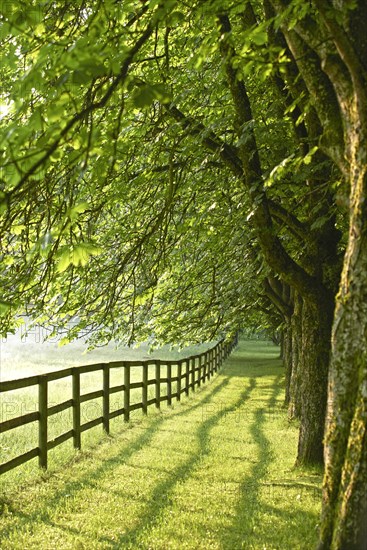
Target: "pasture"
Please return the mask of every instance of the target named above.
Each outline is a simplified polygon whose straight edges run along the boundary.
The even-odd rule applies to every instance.
[[[298,436],[297,427],[287,421],[283,405],[283,371],[276,347],[267,343],[241,341],[218,375],[182,402],[143,417],[136,417],[131,424],[120,424],[119,430],[88,449],[64,458],[68,467],[58,465],[57,460],[47,473],[39,473],[17,484],[6,482],[6,475],[2,476],[2,516],[0,520],[0,544],[2,549],[118,549],[192,550],[197,549],[233,550],[242,549],[261,550],[310,549],[316,544],[320,504],[321,472],[316,469],[294,469],[294,459]]]
[[[209,347],[209,344],[189,347],[181,351],[171,349],[167,346],[150,353],[147,344],[137,348],[117,348],[112,344],[86,352],[86,343],[82,340],[60,347],[57,342],[43,342],[39,332],[33,332],[25,337],[20,332],[1,342],[0,353],[0,381],[10,380],[64,369],[69,367],[121,360],[178,359],[196,353],[200,353]],[[38,422],[33,422],[0,435],[0,464],[37,446],[38,432]],[[0,394],[0,421],[6,421],[38,410],[38,385]],[[48,383],[48,406],[56,405],[72,397],[72,378],[71,376]],[[72,412],[69,408],[49,418],[49,440],[54,439],[72,428]],[[8,483],[18,483],[20,479],[28,479],[38,474],[37,461],[33,460],[6,474]],[[58,468],[72,457],[75,452],[70,441],[50,452],[50,468]],[[82,394],[101,390],[103,371],[81,374],[80,385]],[[102,415],[102,397],[81,404],[81,424],[88,422]],[[82,434],[83,448],[89,448],[105,437],[100,425]],[[111,386],[123,384],[123,369],[113,369],[111,373]],[[111,395],[111,410],[117,410],[123,407],[123,393]],[[131,383],[142,381],[142,370],[138,368],[131,368]],[[111,432],[119,431],[124,420],[119,417],[111,420]],[[140,400],[141,390],[131,390],[131,403]],[[148,370],[148,379],[154,378],[154,365],[149,365]],[[141,411],[132,411],[131,416],[133,420],[141,415]],[[153,398],[154,387],[150,386],[148,390],[148,399]],[[163,378],[166,374],[166,367],[162,364],[161,373]],[[166,388],[162,385],[162,397]]]

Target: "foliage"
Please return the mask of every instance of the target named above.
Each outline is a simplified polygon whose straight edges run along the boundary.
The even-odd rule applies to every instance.
[[[4,328],[9,327],[15,311],[25,311],[43,322],[65,325],[77,314],[81,329],[99,330],[96,337],[100,342],[115,337],[130,343],[153,332],[159,341],[178,341],[184,333],[189,340],[212,337],[219,331],[237,327],[245,309],[257,303],[248,296],[258,294],[256,281],[246,259],[248,243],[253,239],[246,194],[220,158],[220,150],[212,152],[198,145],[198,141],[215,139],[232,147],[235,141],[234,112],[225,82],[217,44],[218,38],[213,15],[208,18],[208,6],[184,8],[173,2],[161,6],[151,3],[137,10],[133,3],[118,7],[114,2],[64,5],[36,2],[27,14],[10,2],[4,15],[3,46],[7,60],[2,70],[4,84],[2,130],[3,200],[2,249],[4,268],[2,275]],[[278,123],[270,113],[271,119],[257,125],[268,154],[283,129],[288,136],[287,123]],[[174,103],[190,116],[190,121],[175,121],[170,111]],[[253,30],[255,44],[262,45],[257,28]],[[179,314],[172,325],[172,304]],[[191,121],[198,139],[193,139]]]

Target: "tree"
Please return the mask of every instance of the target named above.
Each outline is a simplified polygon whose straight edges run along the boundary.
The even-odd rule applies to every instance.
[[[344,193],[349,196],[349,234],[333,326],[325,455],[326,463],[320,548],[352,548],[361,549],[366,547],[367,485],[366,391],[367,375],[366,348],[366,267],[367,254],[366,231],[366,193],[367,189],[366,162],[367,105],[366,94],[367,44],[365,38],[365,26],[367,7],[364,2],[331,2],[315,0],[290,29],[289,20],[293,6],[281,1],[272,2],[277,11],[283,18],[282,30],[296,58],[323,127],[323,136],[320,144],[325,153],[332,159],[344,177]]]

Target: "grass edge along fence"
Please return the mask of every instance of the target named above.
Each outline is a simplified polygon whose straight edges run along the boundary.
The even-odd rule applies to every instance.
[[[200,354],[191,356],[178,360],[158,360],[118,361],[73,367],[57,371],[4,382],[0,382],[0,393],[21,389],[38,384],[38,410],[0,423],[0,434],[32,422],[38,422],[38,446],[0,465],[0,475],[13,469],[38,456],[39,467],[47,470],[48,451],[72,438],[74,449],[81,450],[81,433],[101,424],[106,434],[110,432],[110,419],[123,415],[125,423],[129,421],[131,411],[139,409],[146,415],[149,406],[154,405],[159,409],[162,402],[167,401],[167,406],[171,405],[174,398],[180,401],[182,392],[188,396],[189,392],[209,380],[213,374],[219,370],[225,360],[237,344],[237,336],[229,343],[225,343],[223,339],[212,348]],[[72,376],[72,398],[50,407],[48,405],[48,382]],[[50,441],[48,439],[48,418],[71,407],[73,425],[71,429]],[[81,395],[80,374],[103,371],[103,385],[102,389]],[[102,415],[81,425],[81,404],[97,398],[102,398]],[[110,387],[110,369],[124,368],[124,384]],[[118,392],[123,392],[123,408],[110,412],[110,395]],[[142,382],[130,382],[131,368],[142,368]],[[142,389],[142,402],[130,404],[131,389]],[[148,385],[155,385],[155,398],[148,399]],[[148,368],[155,364],[155,379],[148,379]],[[168,368],[166,377],[161,377],[161,364]],[[167,395],[161,396],[161,385],[166,383]],[[172,366],[177,366],[177,375],[172,377]],[[177,382],[177,391],[172,393],[172,382]]]

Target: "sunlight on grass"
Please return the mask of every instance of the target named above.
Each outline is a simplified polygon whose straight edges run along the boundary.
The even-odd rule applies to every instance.
[[[35,333],[24,339],[18,334],[0,343],[0,380],[14,379],[66,368],[77,365],[123,360],[138,360],[158,358],[162,360],[169,359],[173,360],[202,352],[210,347],[213,343],[191,346],[179,351],[166,346],[149,354],[148,345],[143,345],[138,348],[123,348],[117,349],[112,345],[101,347],[84,356],[85,345],[80,340],[58,349],[58,343],[35,341]],[[38,446],[38,422],[33,422],[0,435],[0,464]],[[0,421],[6,421],[38,410],[38,386],[33,386],[0,394]],[[48,403],[49,407],[72,398],[72,378],[68,377],[48,383]],[[48,439],[51,440],[72,429],[72,410],[70,408],[48,418]],[[58,469],[75,455],[71,440],[49,452],[49,470]],[[8,484],[31,479],[39,474],[37,458],[6,474]],[[102,416],[102,397],[81,404],[81,424]],[[102,388],[102,371],[81,374],[81,393],[85,394]],[[84,450],[106,438],[100,425],[82,434],[82,446]],[[124,369],[111,369],[111,386],[124,384]],[[111,411],[123,408],[123,393],[111,395],[110,406]],[[142,369],[134,366],[131,370],[131,382],[142,382]],[[132,389],[130,393],[131,404],[141,401],[141,389]],[[111,430],[120,430],[124,420],[120,417],[111,422]],[[148,369],[148,380],[155,377],[155,368],[152,364]],[[148,391],[148,399],[154,398],[154,386],[149,386]],[[141,417],[141,411],[132,411],[131,418]],[[161,366],[161,376],[166,377],[166,366]],[[162,384],[161,397],[166,395],[166,387]],[[172,383],[172,391],[176,392],[177,384]],[[171,374],[175,376],[174,366]]]
[[[321,475],[317,470],[299,470],[294,468],[297,444],[297,428],[287,421],[283,403],[283,369],[278,358],[278,348],[263,342],[242,342],[219,375],[188,399],[159,413],[152,411],[147,419],[135,418],[115,436],[107,438],[93,449],[73,455],[67,469],[56,469],[25,483],[18,489],[2,480],[3,514],[0,523],[0,545],[2,549],[39,548],[85,549],[90,548],[157,549],[249,549],[260,550],[311,549],[316,543],[319,512]]]

